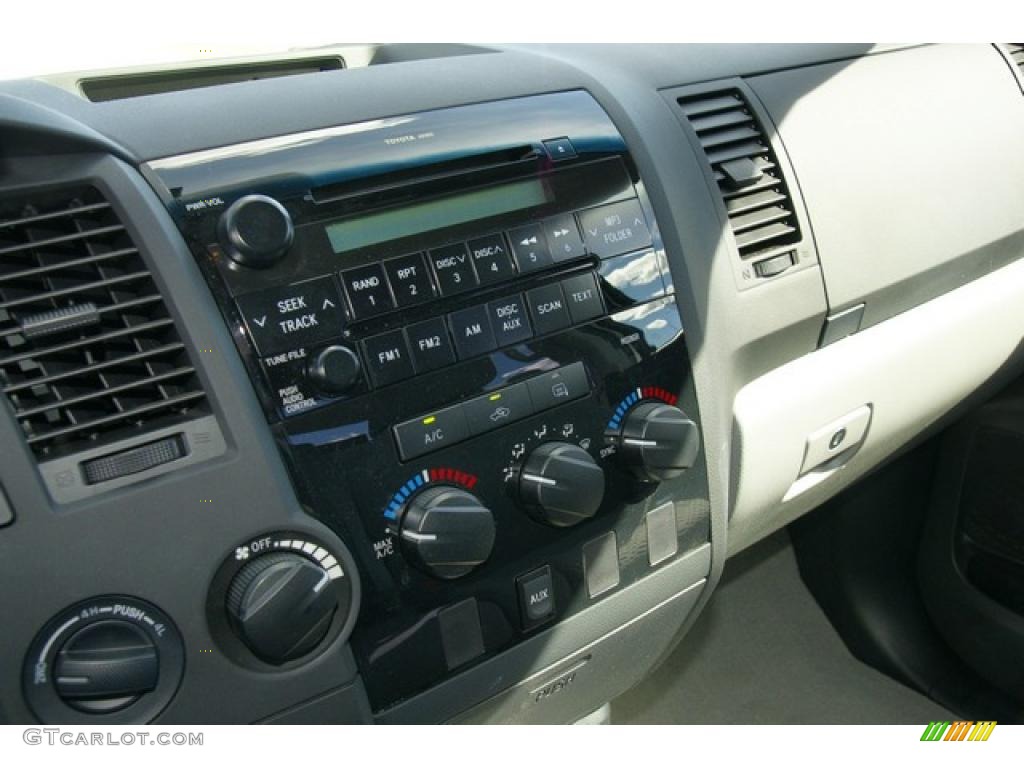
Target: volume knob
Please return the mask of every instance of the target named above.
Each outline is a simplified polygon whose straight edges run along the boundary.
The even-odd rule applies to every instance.
[[[273,266],[284,256],[294,240],[294,230],[290,214],[276,199],[263,195],[247,195],[235,201],[221,216],[218,223],[218,236],[222,246],[233,261],[245,267],[261,269]]]
[[[533,450],[521,468],[519,476],[519,498],[530,512],[544,522],[557,527],[567,527],[576,525],[594,516],[602,503],[604,492],[604,472],[592,457],[578,445],[565,442],[551,442],[542,444]]]

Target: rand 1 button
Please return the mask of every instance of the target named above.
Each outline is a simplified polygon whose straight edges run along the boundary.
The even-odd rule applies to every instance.
[[[603,312],[603,306],[593,272],[588,272],[581,275],[563,280],[560,285],[565,296],[571,318],[574,324],[582,323],[601,316]]]
[[[261,355],[268,355],[294,348],[309,346],[341,335],[344,325],[340,294],[332,276],[326,276],[292,285],[276,287],[237,297],[237,304],[254,344]]]
[[[526,299],[534,330],[537,336],[554,332],[569,327],[571,323],[568,307],[559,284],[555,283],[526,292]]]
[[[375,263],[341,272],[341,281],[349,302],[353,318],[360,319],[370,317],[393,309],[394,305],[381,264]]]
[[[529,379],[525,382],[528,386],[534,409],[538,411],[553,407],[587,395],[590,389],[585,369],[582,362],[577,362]]]
[[[504,236],[500,232],[483,237],[468,241],[467,246],[474,263],[481,285],[489,285],[511,279],[516,275]]]
[[[406,461],[461,441],[468,436],[466,417],[462,405],[456,405],[395,425],[393,431],[401,458]]]
[[[434,294],[429,272],[421,253],[415,253],[384,261],[384,268],[398,307],[412,306],[432,299]]]
[[[428,257],[430,261],[442,295],[451,296],[468,290],[476,286],[478,281],[465,244],[461,243],[455,243],[431,250]]]
[[[638,200],[634,198],[578,212],[579,219],[588,251],[602,258],[606,258],[650,246],[652,242],[651,235]]]
[[[542,228],[540,224],[531,224],[509,231],[508,235],[517,267],[520,273],[526,273],[546,268],[552,264],[553,260]]]
[[[497,346],[502,347],[518,343],[530,338],[532,334],[527,311],[521,295],[517,295],[493,301],[487,305],[492,328]]]
[[[399,329],[371,337],[363,341],[364,352],[370,377],[376,387],[381,387],[411,377],[414,371],[410,355],[402,329]]]
[[[580,236],[575,217],[572,213],[566,213],[543,220],[542,224],[553,262],[558,263],[583,257],[587,252],[583,241]]]
[[[489,311],[487,305],[479,305],[449,314],[448,319],[456,349],[460,359],[465,359],[487,353],[496,348],[496,344],[490,321]]]
[[[463,404],[470,436],[479,435],[526,417],[533,413],[532,402],[525,382],[519,383],[473,399]]]
[[[455,354],[445,322],[443,317],[436,317],[409,326],[406,330],[413,361],[417,373],[422,373],[443,367],[455,361]]]

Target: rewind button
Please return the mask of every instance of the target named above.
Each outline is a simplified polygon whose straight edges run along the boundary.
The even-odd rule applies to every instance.
[[[540,224],[531,224],[509,231],[508,236],[516,263],[521,274],[536,271],[552,265],[553,261],[543,229]]]

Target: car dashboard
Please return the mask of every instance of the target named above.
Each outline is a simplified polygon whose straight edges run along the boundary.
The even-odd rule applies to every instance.
[[[286,57],[141,71],[79,73],[0,83],[0,557],[8,586],[0,595],[0,721],[58,723],[564,723],[579,720],[647,678],[680,642],[713,593],[727,559],[816,508],[1021,372],[1024,329],[1024,47],[1009,45],[350,46]]]

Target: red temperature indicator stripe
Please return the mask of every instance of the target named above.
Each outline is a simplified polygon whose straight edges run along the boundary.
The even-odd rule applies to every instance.
[[[431,482],[452,482],[463,486],[470,490],[474,488],[477,483],[478,479],[475,475],[448,467],[437,467],[428,469],[428,476]]]

